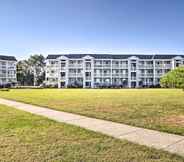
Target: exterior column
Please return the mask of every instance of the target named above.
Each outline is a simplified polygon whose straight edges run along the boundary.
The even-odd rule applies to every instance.
[[[176,60],[172,59],[172,70],[175,69],[175,61]]]
[[[83,59],[83,88],[87,87],[85,85],[86,81],[85,74],[86,73],[85,66],[85,59]]]
[[[59,59],[58,64],[58,88],[61,88],[61,61]]]
[[[139,64],[139,60],[137,58],[136,63],[136,86],[138,89],[139,85],[139,69],[138,71],[139,67],[138,68]]]
[[[66,67],[65,80],[65,88],[69,87],[68,86],[69,78],[69,60],[67,58],[66,63]]]
[[[112,58],[111,60],[111,67],[110,72],[111,76],[110,81],[111,87],[112,85],[112,77],[113,79],[112,74],[113,76],[112,71],[112,65],[113,67],[112,62]]]
[[[130,60],[128,60],[128,88],[131,88],[131,73]]]
[[[156,85],[156,66],[155,68],[156,64],[155,66],[155,60],[153,60],[153,85]]]
[[[91,88],[94,88],[94,59],[91,59]]]

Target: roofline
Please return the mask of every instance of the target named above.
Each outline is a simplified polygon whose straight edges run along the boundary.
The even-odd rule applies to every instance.
[[[7,61],[13,61],[17,62],[17,58],[16,60],[15,56],[10,56],[4,55],[0,55],[0,60]]]
[[[152,58],[147,58],[145,59],[158,59],[154,57],[160,56],[164,57],[164,56],[168,57],[166,56],[174,56],[171,58],[160,58],[163,59],[173,59],[175,57],[179,56],[183,58],[184,58],[184,54],[49,54],[48,55],[46,58],[46,60],[51,59],[49,60],[54,59],[52,60],[59,58],[57,57],[64,56],[69,58],[73,55],[74,56],[79,56],[79,58],[73,58],[75,59],[84,58],[82,57],[88,56],[88,55],[92,57],[96,56],[100,56],[101,55],[103,57],[102,55],[104,55],[104,60],[105,59],[118,59],[118,58],[114,58],[112,57],[124,56],[126,57],[127,55],[127,58],[122,58],[123,59],[128,59],[130,57],[134,56],[138,57],[139,59],[143,59],[144,60],[145,58],[139,58],[139,57],[144,56],[142,57],[146,56],[150,56]],[[55,58],[48,58],[49,56],[54,57],[55,55]],[[111,57],[113,58],[105,58],[107,56]],[[97,58],[95,59],[99,59],[101,58]],[[119,60],[120,59],[121,59],[120,57]]]

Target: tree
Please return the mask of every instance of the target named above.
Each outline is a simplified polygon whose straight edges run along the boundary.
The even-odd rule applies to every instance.
[[[40,54],[41,55],[37,55],[37,54],[35,55],[31,55],[29,59],[28,60],[29,65],[34,76],[34,86],[37,85],[39,85],[44,81],[45,77],[45,73],[44,68],[45,64],[45,60],[44,56]]]
[[[43,82],[45,78],[44,65],[45,65],[44,63],[45,59],[44,56],[40,55],[31,55],[29,59],[27,60],[23,60],[18,62],[17,67],[17,81],[22,85],[39,85]]]
[[[184,65],[183,67],[179,67],[169,72],[161,78],[161,79],[160,83],[162,87],[171,88],[183,88],[184,91]]]

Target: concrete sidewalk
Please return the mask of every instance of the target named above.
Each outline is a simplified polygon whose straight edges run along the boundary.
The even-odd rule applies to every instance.
[[[119,139],[126,140],[146,146],[164,150],[173,153],[175,153],[184,157],[184,136],[182,136],[151,130],[131,126],[114,122],[97,119],[87,117],[70,113],[62,112],[63,111],[58,111],[47,108],[25,104],[20,102],[12,101],[4,99],[0,99],[0,104],[3,104],[11,107],[38,115],[40,115],[56,121],[74,125],[79,126],[86,129],[102,133]]]

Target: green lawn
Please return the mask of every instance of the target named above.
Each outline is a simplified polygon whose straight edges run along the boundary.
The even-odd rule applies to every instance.
[[[117,122],[124,123],[136,126],[168,132],[184,135],[184,91],[177,89],[105,89],[101,90],[97,89],[38,89],[40,90],[22,89],[13,89],[8,92],[0,92],[0,97],[21,101],[37,105],[44,106],[58,110],[66,111],[84,115],[97,118],[109,120]]]
[[[18,162],[19,161],[24,162],[24,161],[28,162],[57,161],[64,161],[68,162],[73,161],[100,161],[111,162],[115,161],[134,162],[142,162],[140,161],[149,162],[184,162],[184,158],[161,151],[130,143],[131,142],[116,140],[116,139],[77,127],[60,123],[38,116],[34,115],[8,107],[0,105],[0,161]]]

